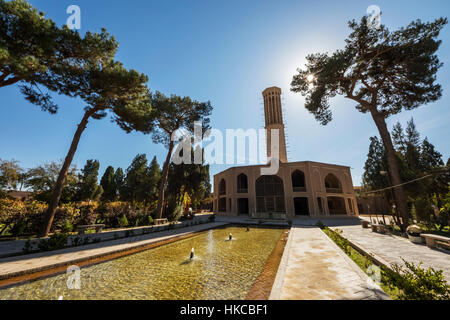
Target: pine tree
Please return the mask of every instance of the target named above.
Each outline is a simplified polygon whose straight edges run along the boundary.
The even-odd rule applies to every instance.
[[[114,179],[115,172],[113,167],[109,166],[105,171],[104,175],[102,176],[100,184],[102,186],[104,193],[103,191],[102,199],[108,201],[114,201],[116,198],[117,194],[116,185]]]
[[[406,139],[401,125],[398,121],[394,126],[392,132],[392,137],[395,149],[403,155],[405,154],[406,150]]]
[[[116,171],[114,177],[115,192],[115,196],[114,200],[119,199],[117,198],[121,199],[122,197],[124,185],[124,174],[122,168],[118,167]]]
[[[150,202],[156,201],[158,198],[158,194],[159,186],[161,178],[161,169],[157,161],[156,156],[155,156],[152,161],[149,167],[148,166],[147,181],[147,187],[148,193],[147,200]]]
[[[81,201],[89,201],[98,199],[102,192],[98,183],[98,173],[100,165],[98,160],[87,160],[87,161],[79,176],[78,197]]]
[[[300,93],[306,96],[305,108],[315,115],[317,120],[324,125],[332,121],[332,116],[330,99],[337,95],[341,95],[355,102],[357,111],[370,114],[378,130],[386,151],[386,160],[392,185],[400,186],[402,182],[395,149],[386,122],[388,117],[399,113],[403,110],[410,110],[439,99],[442,95],[442,88],[436,81],[436,74],[442,65],[436,54],[441,43],[438,38],[441,31],[448,22],[446,18],[440,18],[432,22],[424,23],[418,19],[407,26],[391,32],[383,24],[378,28],[371,28],[368,17],[364,16],[359,22],[354,20],[349,22],[351,32],[347,39],[345,48],[336,51],[330,55],[326,53],[309,54],[306,58],[306,68],[298,70],[291,83],[291,91]],[[396,205],[403,220],[402,230],[406,230],[409,223],[407,200],[403,187],[394,188]]]
[[[122,195],[124,200],[132,202],[142,202],[146,200],[147,190],[146,191],[147,177],[147,159],[145,154],[138,154],[133,160],[131,164],[126,171],[126,176],[124,180],[124,186]]]
[[[387,177],[381,174],[382,171],[386,171],[385,162],[385,151],[382,142],[375,136],[370,138],[370,142],[369,151],[366,162],[365,162],[363,178],[363,184],[366,189],[373,190],[381,189],[390,186],[388,182]]]
[[[427,137],[423,140],[422,144],[420,158],[420,166],[423,171],[429,171],[434,168],[443,167],[444,163],[442,158],[442,154],[440,153],[436,150],[434,145],[429,142]]]

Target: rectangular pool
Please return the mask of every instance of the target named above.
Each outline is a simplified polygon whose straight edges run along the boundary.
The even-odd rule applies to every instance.
[[[0,300],[22,299],[27,300],[52,300],[56,299],[73,300],[205,300],[215,299],[237,300],[246,298],[269,257],[286,229],[251,227],[249,232],[245,227],[234,226],[209,230],[192,237],[127,256],[82,268],[80,274],[80,289],[68,289],[67,282],[74,279],[74,274],[60,274],[52,277],[30,281],[23,284],[0,290]],[[190,260],[191,248],[195,249],[195,258]],[[233,237],[233,241],[228,240],[230,232]]]

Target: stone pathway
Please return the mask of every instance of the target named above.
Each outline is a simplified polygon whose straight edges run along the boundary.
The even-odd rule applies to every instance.
[[[389,265],[393,263],[403,264],[402,258],[409,262],[417,263],[422,262],[424,266],[442,270],[448,282],[450,282],[450,253],[439,250],[429,248],[424,245],[414,244],[407,239],[398,236],[378,234],[373,232],[369,229],[364,229],[360,226],[341,226],[337,228],[343,231],[343,236],[365,251],[373,254],[385,263]]]
[[[350,300],[373,299],[390,299],[387,295],[329,238],[318,227],[296,226],[291,229],[289,237],[272,290],[270,300]]]
[[[85,246],[75,247],[55,251],[38,253],[0,259],[0,280],[22,275],[41,271],[60,266],[73,264],[114,253],[122,252],[131,249],[147,245],[164,240],[170,239],[175,236],[187,235],[191,233],[205,230],[227,224],[222,222],[210,223],[165,231],[155,233],[93,244]]]
[[[113,229],[105,230],[100,233],[94,233],[82,235],[73,235],[69,237],[68,243],[72,243],[72,239],[79,237],[82,241],[85,238],[90,238],[91,241],[96,238],[102,241],[108,241],[115,240],[118,238],[123,238],[127,232],[132,232],[136,235],[142,234],[143,229],[147,229],[152,228],[154,233],[155,232],[163,230],[170,224],[163,224],[165,225],[152,226],[148,226],[131,228]],[[20,255],[23,255],[23,249],[25,244],[28,240],[16,240],[12,241],[8,241],[0,242],[0,258],[3,258]],[[183,228],[194,223],[198,223],[200,222],[205,223],[209,221],[209,215],[197,215],[194,220],[189,220],[182,222],[176,223],[175,228]],[[38,241],[40,239],[31,239],[34,241]]]

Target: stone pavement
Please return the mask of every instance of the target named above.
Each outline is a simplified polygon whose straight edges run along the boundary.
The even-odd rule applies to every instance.
[[[337,228],[343,231],[343,236],[366,252],[372,254],[384,263],[389,265],[395,263],[403,265],[402,258],[409,262],[417,263],[422,262],[424,266],[436,269],[443,270],[447,281],[450,282],[450,253],[435,249],[431,249],[424,245],[411,243],[408,239],[397,236],[372,232],[370,229],[364,229],[360,226],[341,226]]]
[[[175,236],[187,235],[191,233],[205,230],[227,224],[222,222],[217,222],[213,223],[209,223],[155,233],[109,241],[92,244],[86,246],[74,247],[55,251],[38,253],[0,259],[0,280],[12,277],[41,271],[56,267],[73,264],[114,253],[122,252],[131,249],[147,245],[171,238]]]
[[[349,300],[372,299],[390,299],[387,295],[330,239],[319,228],[304,226],[295,226],[291,230],[270,297],[271,300]]]
[[[69,244],[72,240],[77,237],[83,240],[85,238],[90,238],[92,242],[92,240],[96,238],[100,239],[102,241],[108,241],[115,240],[118,238],[123,238],[127,232],[134,232],[135,235],[142,234],[143,229],[152,229],[153,232],[161,231],[169,225],[164,223],[164,225],[152,226],[148,226],[131,228],[113,229],[105,230],[100,233],[96,233],[81,235],[73,235],[69,237]],[[12,241],[6,241],[0,242],[0,258],[3,258],[20,255],[23,255],[23,249],[25,244],[28,240],[16,240]],[[183,228],[195,222],[196,223],[200,222],[204,223],[208,222],[210,214],[202,215],[197,215],[194,220],[189,220],[181,222],[176,223],[175,228]],[[31,239],[34,241],[38,241],[40,239]]]

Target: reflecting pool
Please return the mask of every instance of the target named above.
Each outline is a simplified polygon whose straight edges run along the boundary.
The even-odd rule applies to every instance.
[[[83,268],[80,272],[79,282],[76,282],[76,273],[58,275],[53,277],[31,281],[21,285],[0,290],[0,299],[20,299],[109,300],[113,299],[154,300],[183,300],[228,299],[232,300],[245,299],[278,241],[286,229],[252,228],[248,232],[246,227],[228,227],[209,230],[189,238],[137,253]],[[195,256],[192,261],[189,255],[194,247]],[[72,288],[79,286],[80,289],[68,289],[68,281]],[[233,240],[228,240],[231,233]]]

